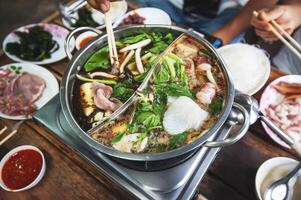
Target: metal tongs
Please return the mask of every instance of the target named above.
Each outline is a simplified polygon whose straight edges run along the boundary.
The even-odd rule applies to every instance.
[[[73,3],[65,5],[60,2],[59,5],[59,9],[60,13],[65,20],[71,24],[75,24],[77,20],[74,16],[73,14],[79,10],[81,8],[87,5],[87,1],[85,0],[78,0]]]
[[[127,110],[129,106],[130,106],[137,100],[144,89],[146,89],[151,78],[156,69],[159,65],[163,57],[170,53],[173,48],[174,44],[178,42],[185,34],[182,34],[176,38],[159,56],[149,71],[147,75],[141,84],[137,89],[135,93],[121,106],[110,115],[102,120],[101,122],[87,131],[88,134],[90,135],[103,127],[106,123],[115,119],[121,114]]]

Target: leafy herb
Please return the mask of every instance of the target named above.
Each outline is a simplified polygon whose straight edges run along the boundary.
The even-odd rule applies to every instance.
[[[19,65],[18,67],[13,65],[9,67],[17,74],[19,74],[21,71],[22,67],[20,66]]]
[[[148,133],[144,132],[139,135],[137,141],[133,144],[136,145],[140,144],[147,135],[147,134]]]
[[[81,9],[79,10],[78,11],[78,19],[74,25],[72,26],[75,27],[79,27],[86,26],[95,27],[99,26],[99,24],[93,20],[92,16],[92,12],[87,9]]]
[[[183,86],[175,83],[171,83],[169,84],[161,84],[155,85],[155,89],[156,93],[166,94],[168,96],[186,96],[192,99],[194,99],[195,98],[193,93],[187,86]]]
[[[175,149],[181,146],[182,146],[186,139],[188,134],[188,132],[186,132],[172,136],[170,136],[169,143],[169,148],[170,150]]]
[[[123,102],[124,102],[128,99],[133,95],[134,91],[131,86],[131,84],[127,81],[125,81],[121,83],[117,83],[113,88],[113,90],[112,97],[116,98]]]
[[[210,113],[212,116],[216,116],[216,115],[220,114],[221,111],[223,107],[223,102],[222,98],[218,97],[217,99],[212,102],[209,106]]]
[[[58,43],[54,40],[52,34],[44,30],[43,27],[39,26],[29,27],[28,32],[24,32],[16,31],[15,34],[19,37],[20,41],[21,42],[8,43],[5,48],[6,48],[6,51],[22,59],[32,61],[40,61],[51,57],[51,53],[57,51],[59,47]]]
[[[125,132],[122,132],[120,133],[114,137],[113,138],[111,141],[111,144],[114,144],[120,141],[125,134]]]
[[[109,51],[108,47],[104,47],[99,50],[90,57],[84,66],[85,71],[88,72],[101,68],[103,69],[107,69],[109,66]]]

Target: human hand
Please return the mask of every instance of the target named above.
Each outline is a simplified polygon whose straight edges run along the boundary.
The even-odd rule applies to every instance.
[[[253,16],[251,20],[251,24],[255,27],[255,30],[256,34],[263,38],[263,39],[272,41],[277,40],[277,38],[271,31],[270,26],[268,22],[272,21],[273,20],[277,22],[287,33],[291,34],[297,27],[301,25],[301,17],[300,10],[299,12],[300,7],[291,5],[278,5],[270,9],[264,9],[259,11],[257,17]]]
[[[99,10],[104,13],[109,11],[110,7],[110,1],[108,0],[87,0],[90,5],[94,8],[98,10]]]

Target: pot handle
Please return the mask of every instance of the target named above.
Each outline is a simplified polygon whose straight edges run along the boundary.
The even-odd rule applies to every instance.
[[[86,31],[91,31],[97,34],[99,34],[103,33],[95,28],[89,27],[81,27],[76,29],[75,28],[72,32],[71,31],[68,35],[65,41],[64,45],[64,49],[67,56],[70,61],[72,59],[72,55],[71,51],[72,51],[70,48],[70,44],[71,40],[76,33]]]
[[[246,109],[242,106],[240,104],[234,103],[232,109],[224,126],[222,130],[225,133],[221,135],[228,135],[230,132],[233,126],[237,124],[241,125],[239,129],[234,135],[230,137],[223,140],[211,141],[206,142],[203,146],[214,148],[219,147],[223,147],[231,145],[235,143],[241,139],[247,132],[250,125],[249,119],[249,115]]]

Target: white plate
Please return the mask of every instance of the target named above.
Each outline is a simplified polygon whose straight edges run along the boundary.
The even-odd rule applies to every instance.
[[[54,63],[63,59],[67,56],[64,50],[64,45],[65,39],[69,33],[69,31],[63,27],[58,25],[52,24],[45,24],[41,23],[39,24],[33,24],[24,26],[17,29],[7,35],[2,44],[5,54],[11,59],[18,62],[28,62],[36,64],[42,64],[40,65]],[[53,36],[53,40],[54,40],[58,43],[59,47],[56,51],[52,53],[50,58],[39,61],[33,61],[23,60],[20,58],[7,52],[6,47],[7,43],[16,42],[20,40],[18,36],[13,32],[18,31],[19,31],[23,32],[29,30],[27,29],[34,26],[42,26],[46,31],[50,32]],[[71,45],[70,49],[74,49],[74,41]]]
[[[232,44],[224,46],[218,49],[219,54],[220,53],[226,64],[226,66],[233,81],[235,89],[250,95],[254,94],[261,89],[269,78],[270,70],[270,62],[267,56],[264,51],[252,45],[245,44],[241,43],[235,43],[237,44]],[[255,67],[255,65],[249,66],[249,60],[257,62]]]
[[[266,161],[261,165],[257,171],[255,179],[255,186],[256,194],[258,199],[261,200],[263,199],[261,194],[263,193],[261,187],[264,187],[263,184],[267,185],[268,183],[266,182],[273,182],[282,177],[270,177],[272,176],[267,177],[271,171],[272,170],[280,166],[280,167],[286,165],[288,168],[293,169],[293,167],[297,165],[298,162],[296,160],[286,157],[274,157],[276,158],[272,158]],[[267,178],[271,179],[272,180],[267,180]],[[299,179],[301,178],[300,176]]]
[[[124,0],[121,1],[111,2],[111,8],[109,12],[111,17],[112,22],[116,21],[119,18],[125,14],[127,10],[127,2]],[[88,5],[86,9],[87,9],[91,10],[92,16],[91,16],[93,20],[99,24],[99,26],[95,28],[100,29],[101,29],[105,27],[104,22],[105,24],[105,18],[103,13],[99,12],[99,11],[89,7]],[[65,27],[71,30],[77,28],[75,27],[74,27],[67,21],[63,18],[62,17],[62,22]],[[78,19],[78,13],[76,12],[72,14],[74,18]]]
[[[5,69],[8,68],[13,65],[22,67],[21,72],[28,72],[32,74],[34,74],[38,76],[44,80],[46,84],[46,86],[41,97],[34,103],[38,109],[42,107],[44,105],[51,99],[59,92],[59,86],[57,81],[53,74],[46,69],[40,66],[34,64],[28,63],[13,63],[2,66],[1,69]],[[0,112],[0,118],[4,118],[8,119],[17,120],[29,119],[31,117],[25,115],[13,116],[7,115]]]
[[[144,24],[150,24],[167,25],[171,25],[171,20],[168,14],[164,11],[160,9],[156,8],[148,7],[144,7],[146,8],[141,8],[134,10],[131,11],[127,13],[116,21],[113,25],[113,28],[115,28],[119,26],[125,18],[126,18],[130,15],[132,15],[135,13],[145,18]]]

